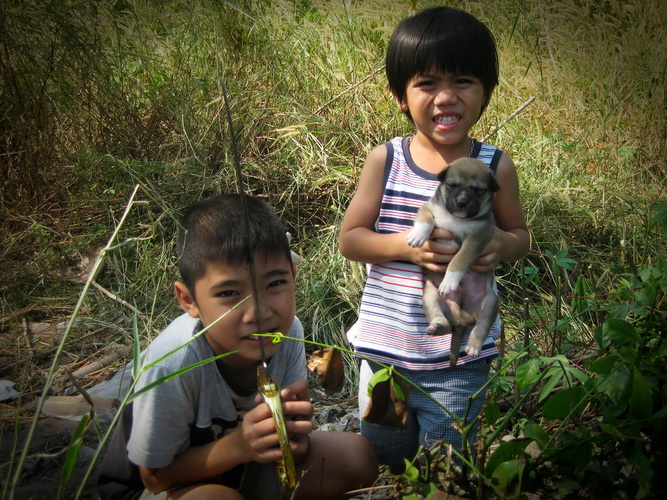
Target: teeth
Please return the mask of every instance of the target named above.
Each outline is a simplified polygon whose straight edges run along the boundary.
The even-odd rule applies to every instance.
[[[434,121],[437,123],[442,124],[446,124],[446,125],[455,123],[459,120],[459,116],[453,116],[449,115],[451,116],[440,116],[435,118]]]

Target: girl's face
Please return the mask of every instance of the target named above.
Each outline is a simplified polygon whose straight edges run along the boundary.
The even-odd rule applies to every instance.
[[[487,97],[481,80],[475,76],[448,72],[444,73],[435,70],[429,73],[416,75],[407,83],[405,99],[396,98],[402,112],[409,112],[417,129],[417,134],[435,145],[450,148],[461,147],[465,143],[469,149],[469,131],[479,118]]]

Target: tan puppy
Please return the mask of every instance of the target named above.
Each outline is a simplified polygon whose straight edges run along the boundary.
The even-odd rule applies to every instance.
[[[498,307],[497,295],[493,290],[493,272],[478,273],[469,269],[494,234],[495,224],[492,209],[495,193],[500,188],[488,166],[479,159],[462,158],[453,162],[437,175],[441,183],[433,196],[418,211],[412,231],[407,236],[407,243],[413,247],[421,247],[429,237],[434,227],[448,229],[455,239],[451,242],[460,248],[449,264],[445,274],[428,271],[423,296],[423,305],[429,324],[427,334],[434,335],[452,334],[450,366],[456,366],[465,328],[475,324],[464,352],[473,357],[477,357],[497,315]]]

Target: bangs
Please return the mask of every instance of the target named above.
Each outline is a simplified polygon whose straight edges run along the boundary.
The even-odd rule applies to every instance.
[[[489,95],[498,82],[498,61],[494,38],[486,26],[468,13],[453,8],[437,8],[427,10],[411,18],[406,19],[398,26],[389,43],[386,60],[386,72],[390,87],[394,93],[400,97],[404,97],[407,82],[417,75],[429,74],[434,71],[470,75],[480,79]]]

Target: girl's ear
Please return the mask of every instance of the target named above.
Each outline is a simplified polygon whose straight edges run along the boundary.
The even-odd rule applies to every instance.
[[[185,284],[181,282],[175,282],[174,285],[175,294],[177,298],[182,309],[194,318],[199,318],[199,311],[196,302],[194,298]]]

